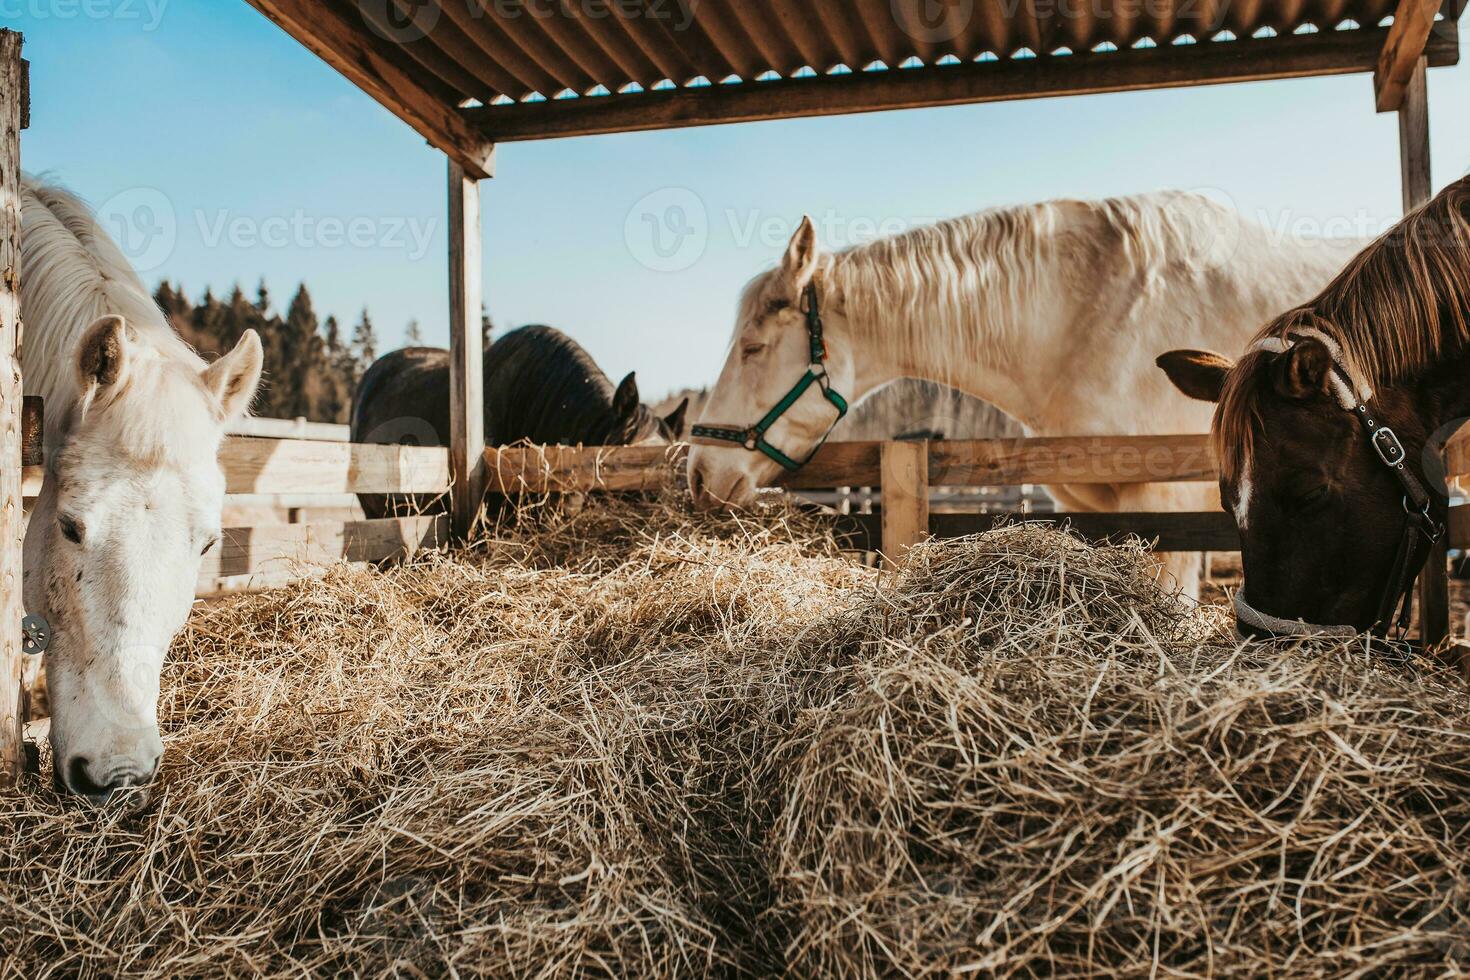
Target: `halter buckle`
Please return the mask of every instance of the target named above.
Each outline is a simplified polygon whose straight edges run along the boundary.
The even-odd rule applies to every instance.
[[[1401,442],[1394,431],[1386,425],[1373,431],[1371,439],[1372,445],[1382,461],[1390,467],[1398,467],[1406,460],[1407,454]]]

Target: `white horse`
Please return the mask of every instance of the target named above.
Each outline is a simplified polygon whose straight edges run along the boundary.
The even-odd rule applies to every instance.
[[[24,549],[24,593],[27,610],[49,620],[53,636],[45,657],[52,711],[50,733],[57,783],[72,792],[103,801],[120,787],[147,785],[155,774],[163,749],[156,718],[160,676],[167,648],[190,611],[203,554],[218,541],[225,483],[217,457],[227,424],[247,410],[260,379],[262,344],[250,331],[229,354],[209,365],[175,334],[121,253],[81,202],[63,191],[28,178],[22,184],[22,313],[25,326],[22,366],[26,393],[45,398],[47,463],[44,484],[28,523]]]
[[[1155,366],[1156,354],[1180,347],[1238,351],[1270,317],[1313,296],[1366,241],[1278,238],[1265,228],[1197,194],[1165,192],[1093,202],[1066,200],[981,212],[829,255],[819,248],[810,218],[798,228],[779,267],[755,278],[744,290],[727,359],[701,417],[706,424],[741,427],[753,424],[781,401],[811,361],[803,305],[807,288],[814,285],[822,313],[831,387],[853,402],[897,378],[912,377],[945,383],[998,406],[1036,435],[1159,434],[1208,432],[1211,407],[1181,395]],[[743,506],[781,470],[777,461],[736,446],[698,445],[690,453],[690,488],[702,506]],[[1080,484],[1048,488],[1065,509],[1087,511],[1214,510],[1219,496],[1213,486],[1161,484]],[[814,384],[769,431],[767,440],[793,460],[802,460],[825,434],[837,412]],[[1199,556],[1171,555],[1163,559],[1181,590],[1197,595]]]

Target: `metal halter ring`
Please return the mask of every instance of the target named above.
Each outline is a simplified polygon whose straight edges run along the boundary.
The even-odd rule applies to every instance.
[[[825,443],[838,423],[847,414],[849,406],[845,398],[832,388],[825,363],[827,353],[817,291],[814,283],[808,285],[803,293],[802,308],[806,315],[810,359],[807,370],[779,402],[754,425],[749,427],[698,425],[692,426],[691,435],[696,439],[739,444],[748,451],[761,452],[788,471],[796,471],[806,464]],[[836,417],[808,455],[800,460],[793,459],[765,439],[765,434],[799,399],[813,383],[818,386],[826,400],[837,412]]]

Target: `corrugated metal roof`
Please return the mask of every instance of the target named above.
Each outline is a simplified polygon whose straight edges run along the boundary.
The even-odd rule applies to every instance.
[[[632,91],[799,75],[1083,52],[1356,27],[1371,28],[1394,12],[1394,0],[428,0],[387,0],[395,14],[381,13],[373,23],[446,92],[485,104]],[[384,2],[331,0],[365,12]]]
[[[481,176],[489,170],[492,142],[860,111],[1375,70],[1388,30],[1383,25],[1402,3],[1424,23],[1441,0],[248,0],[260,10],[461,163]],[[1454,64],[1459,54],[1455,23],[1466,0],[1443,0],[1442,20],[1427,42],[1417,33],[1409,58],[1423,50],[1432,65]]]

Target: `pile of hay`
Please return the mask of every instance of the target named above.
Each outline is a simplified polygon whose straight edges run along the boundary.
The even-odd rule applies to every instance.
[[[899,584],[835,629],[819,659],[851,665],[833,695],[805,713],[769,763],[786,774],[785,806],[769,843],[777,899],[772,918],[790,926],[789,962],[797,973],[857,975],[940,973],[1153,976],[1160,972],[1244,976],[1454,975],[1470,968],[1470,718],[1460,682],[1385,660],[1357,643],[1240,648],[1223,635],[1223,610],[1184,611],[1152,584],[1133,549],[1095,549],[1055,532],[1015,529],[974,540],[926,546]]]
[[[1355,646],[1237,651],[1214,614],[1191,611],[1156,588],[1137,548],[1093,549],[1057,532],[1020,528],[921,548],[906,574],[887,580],[840,557],[826,529],[789,512],[751,520],[698,517],[664,503],[611,503],[505,534],[469,552],[381,571],[342,569],[293,589],[213,603],[197,611],[166,672],[162,714],[168,747],[160,792],[142,815],[92,811],[34,784],[0,816],[0,975],[218,976],[223,974],[568,975],[881,975],[947,972],[1141,975],[1156,971],[1303,975],[1460,970],[1469,952],[1470,879],[1459,870],[1470,816],[1470,701],[1453,681],[1376,661]]]

